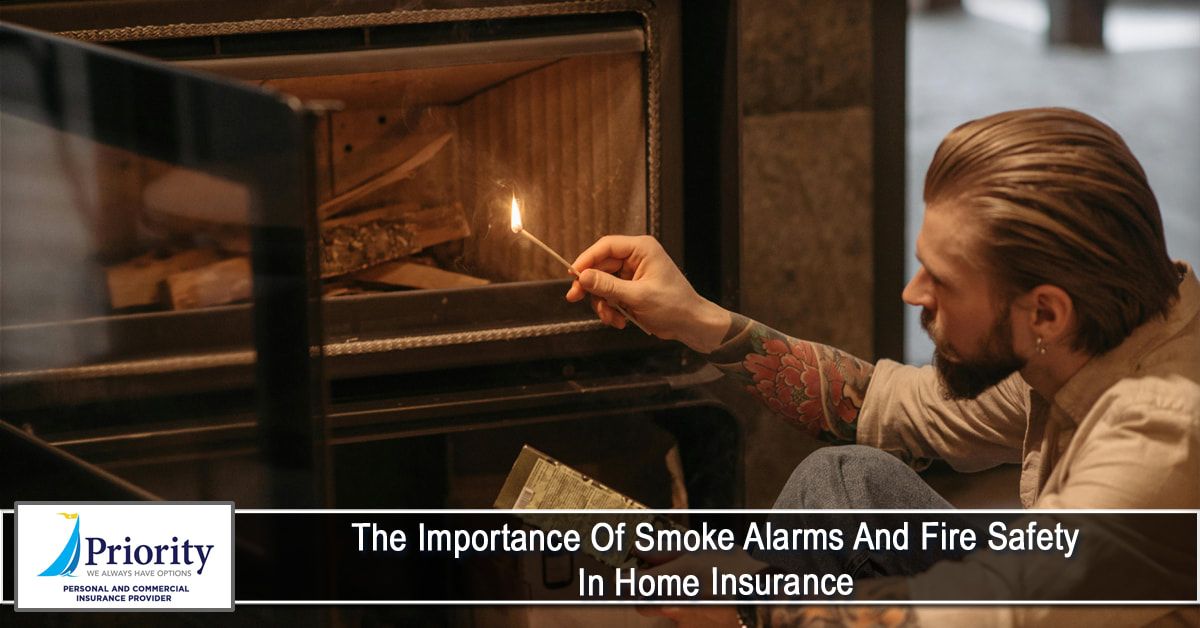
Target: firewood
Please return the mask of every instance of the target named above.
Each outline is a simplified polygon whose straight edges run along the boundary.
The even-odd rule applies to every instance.
[[[412,176],[418,168],[434,157],[452,138],[452,132],[427,134],[413,134],[402,140],[411,147],[411,152],[405,150],[410,156],[398,165],[321,204],[318,209],[318,217],[327,218],[352,208],[354,203],[376,191]]]
[[[200,171],[179,167],[169,170],[146,185],[143,195],[145,209],[148,214],[164,215],[168,217],[228,225],[248,225],[252,223],[250,191],[243,184]]]
[[[211,264],[221,258],[213,251],[204,249],[189,249],[164,257],[149,252],[130,260],[106,268],[106,281],[112,308],[117,309],[132,307],[153,305],[159,302],[161,282],[170,275]]]
[[[321,229],[323,230],[351,225],[357,225],[378,220],[397,220],[408,214],[421,211],[421,207],[418,203],[405,201],[382,207],[378,207],[321,221]]]
[[[328,221],[321,227],[321,278],[338,276],[411,255],[429,246],[470,235],[470,227],[460,204],[456,204],[423,209],[412,209],[411,205],[403,205],[369,211]]]
[[[191,309],[226,304],[251,298],[252,288],[251,269],[249,259],[245,257],[236,257],[191,270],[173,274],[166,279],[170,299],[172,307],[178,310]]]
[[[410,203],[365,212],[327,221],[321,229],[321,277],[332,277],[366,269],[379,264],[409,256],[429,246],[470,236],[470,228],[460,203],[421,209]],[[175,309],[190,309],[230,303],[250,298],[252,285],[250,265],[247,257],[237,257],[213,263],[217,254],[199,248],[207,257],[195,260],[190,269],[174,267],[161,273],[165,278],[171,306]],[[424,274],[414,276],[413,271],[403,271],[394,282],[386,272],[372,282],[405,285],[401,279],[421,282],[416,287],[449,287],[455,285],[481,285],[487,281],[426,267]],[[161,276],[154,284],[156,293]]]
[[[356,273],[353,277],[364,282],[423,289],[438,289],[480,286],[490,284],[488,280],[444,270],[439,268],[406,260],[386,263]]]
[[[418,252],[432,246],[446,242],[462,239],[471,235],[469,222],[460,202],[454,204],[424,208],[406,213],[403,218],[413,233],[414,252]]]

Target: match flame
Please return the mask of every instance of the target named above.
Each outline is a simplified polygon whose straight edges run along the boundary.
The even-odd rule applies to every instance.
[[[510,227],[513,233],[520,233],[523,229],[523,225],[519,205],[517,200],[514,195],[511,202],[511,222]]]

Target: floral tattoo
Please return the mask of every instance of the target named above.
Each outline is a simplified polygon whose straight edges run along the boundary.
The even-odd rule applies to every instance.
[[[814,436],[821,436],[836,442],[855,442],[858,417],[873,369],[872,365],[831,347],[789,337],[752,320],[736,315],[726,342],[709,356],[710,360],[725,372],[742,380],[747,390],[758,397],[773,411]]]

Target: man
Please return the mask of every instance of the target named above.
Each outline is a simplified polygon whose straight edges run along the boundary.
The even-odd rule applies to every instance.
[[[1065,109],[1029,109],[1002,113],[966,123],[952,131],[939,146],[925,179],[925,217],[916,247],[921,266],[904,291],[905,302],[922,308],[921,322],[937,346],[933,367],[917,368],[883,360],[873,365],[828,346],[792,338],[725,310],[697,295],[657,242],[647,237],[606,236],[580,255],[573,266],[581,273],[566,295],[571,302],[593,294],[593,307],[603,322],[621,328],[627,321],[608,303],[617,302],[646,329],[664,339],[678,339],[745,384],[775,412],[810,433],[859,446],[820,449],[797,467],[775,506],[790,508],[905,508],[950,507],[909,468],[937,456],[961,471],[975,471],[1008,462],[1021,462],[1020,499],[1027,508],[1200,508],[1200,284],[1191,268],[1168,258],[1158,204],[1136,159],[1115,131],[1083,113]],[[973,619],[1017,623],[1049,621],[1055,610],[1041,607],[808,609],[760,608],[748,621],[796,626],[809,620],[902,623],[967,620],[961,613],[983,613]],[[998,588],[1009,584],[970,560],[933,568],[943,576],[979,577]],[[674,609],[672,617],[729,625],[732,610]],[[1142,607],[1126,619],[1147,623],[1175,611]],[[925,574],[900,582],[901,588],[922,586]]]

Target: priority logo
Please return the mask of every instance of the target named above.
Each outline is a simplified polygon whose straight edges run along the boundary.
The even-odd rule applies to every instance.
[[[16,503],[16,603],[15,610],[233,610],[233,504],[167,502],[97,503]]]
[[[145,566],[149,565],[198,566],[195,573],[203,574],[207,559],[214,546],[195,544],[188,540],[180,542],[178,536],[172,536],[169,544],[135,544],[129,536],[124,537],[124,544],[97,537],[83,537],[84,544],[80,536],[80,518],[78,513],[56,513],[74,522],[74,527],[63,548],[53,563],[38,575],[42,577],[49,576],[75,576],[75,571],[79,564],[82,549],[86,546],[86,566],[105,565],[109,566],[130,565]],[[160,571],[138,570],[141,575],[171,575],[184,576],[192,574],[185,570]],[[132,570],[109,569],[95,573],[91,569],[88,575],[119,575],[132,573]]]

